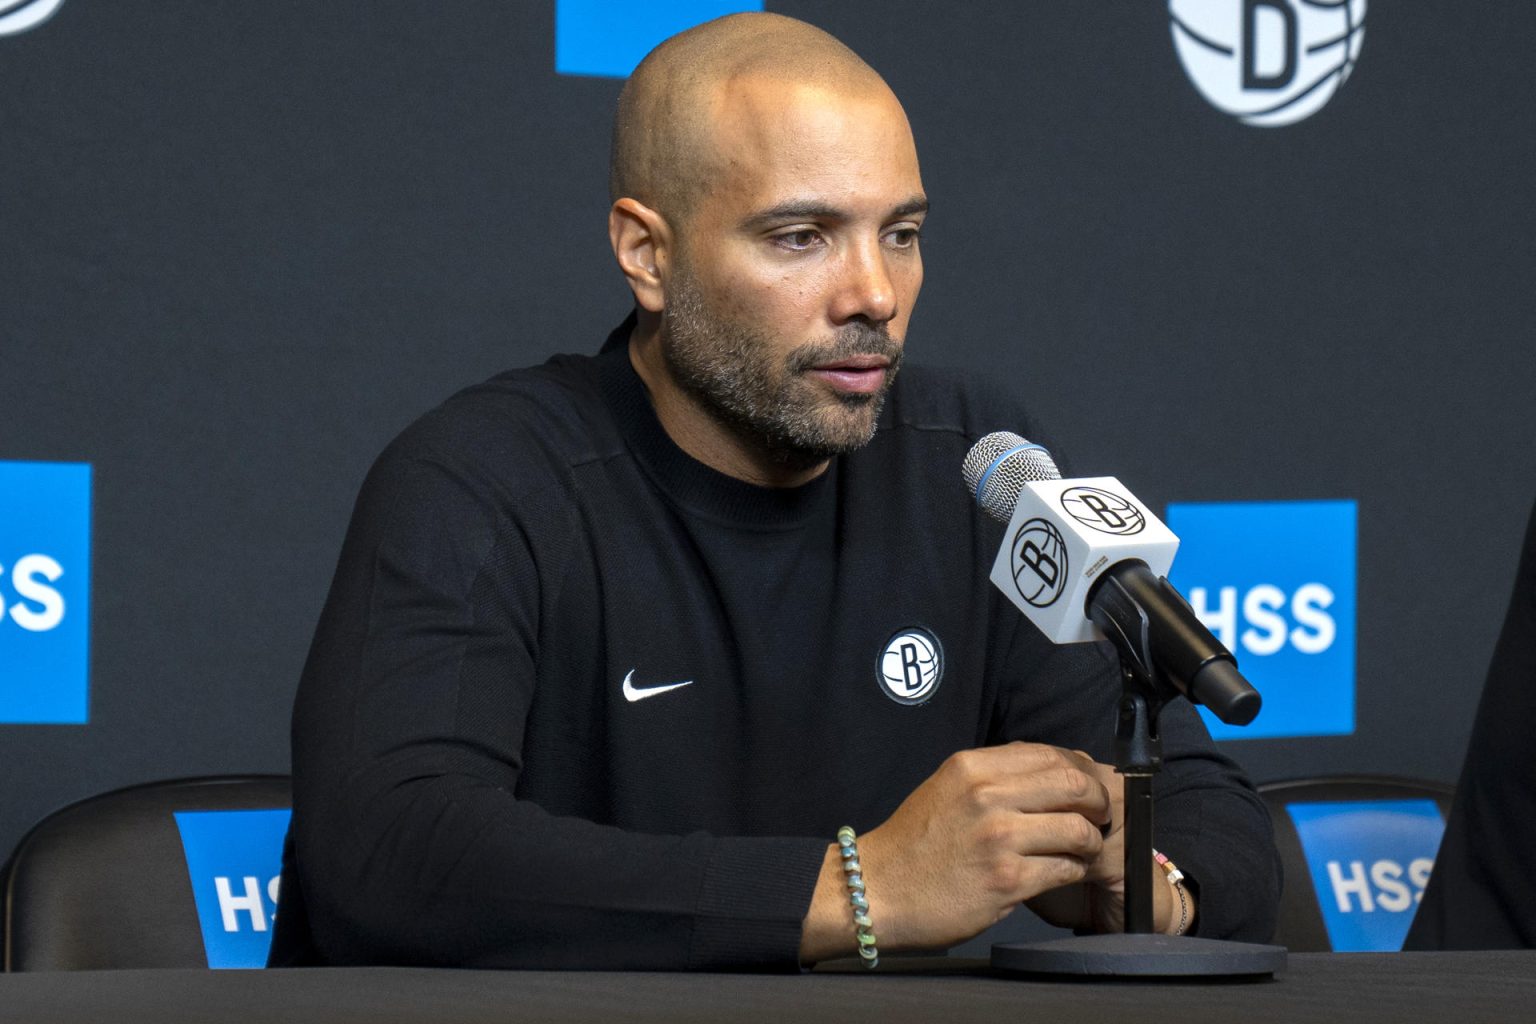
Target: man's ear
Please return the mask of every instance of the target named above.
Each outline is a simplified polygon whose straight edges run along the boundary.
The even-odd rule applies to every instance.
[[[672,241],[670,227],[660,213],[632,198],[625,197],[616,201],[610,209],[608,226],[611,245],[617,262],[628,282],[639,306],[646,311],[659,314],[664,306],[662,279],[667,267]]]

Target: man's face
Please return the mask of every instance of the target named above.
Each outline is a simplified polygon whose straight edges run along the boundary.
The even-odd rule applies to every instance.
[[[889,93],[868,89],[845,95],[822,88],[749,80],[722,89],[714,108],[715,175],[676,232],[678,243],[666,283],[663,351],[672,377],[723,425],[784,461],[810,463],[862,446],[872,436],[881,403],[900,362],[906,327],[923,278],[917,235],[926,209],[916,156],[904,115]]]

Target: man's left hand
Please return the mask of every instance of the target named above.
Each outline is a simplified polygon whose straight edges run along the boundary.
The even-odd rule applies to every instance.
[[[1124,777],[1111,766],[1099,763],[1082,751],[1071,751],[1083,770],[1095,776],[1110,793],[1112,819],[1106,828],[1103,850],[1088,866],[1084,882],[1048,891],[1027,901],[1026,905],[1045,921],[1059,927],[1102,933],[1124,931],[1125,909]],[[1154,928],[1158,933],[1172,934],[1181,920],[1178,901],[1162,869],[1154,864],[1149,866],[1153,878]],[[1189,921],[1193,919],[1193,895],[1187,893]]]

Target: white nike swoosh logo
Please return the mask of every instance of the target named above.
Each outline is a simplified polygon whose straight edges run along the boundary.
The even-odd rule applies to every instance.
[[[622,689],[623,694],[627,701],[634,702],[692,684],[693,680],[642,688],[633,685],[632,678],[635,670],[631,669],[624,679]]]

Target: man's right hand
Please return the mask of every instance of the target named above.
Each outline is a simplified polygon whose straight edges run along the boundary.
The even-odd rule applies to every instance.
[[[943,948],[972,937],[1004,917],[1025,900],[1065,885],[1093,879],[1105,847],[1105,833],[1121,823],[1110,788],[1101,777],[1106,769],[1084,755],[1048,745],[1017,742],[1002,746],[964,751],[952,755],[902,803],[886,822],[859,838],[859,850],[874,927],[882,951]],[[802,936],[801,959],[808,962],[853,952],[853,925],[835,845],[829,849]]]

